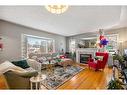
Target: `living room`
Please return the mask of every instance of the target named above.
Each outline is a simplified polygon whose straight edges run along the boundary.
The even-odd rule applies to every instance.
[[[127,36],[127,6],[84,6],[86,5],[78,6],[58,5],[38,6],[30,6],[0,6],[0,89],[15,90],[13,89],[28,90],[45,90],[96,90],[110,90],[114,89],[127,90]],[[56,10],[60,8],[62,10]]]

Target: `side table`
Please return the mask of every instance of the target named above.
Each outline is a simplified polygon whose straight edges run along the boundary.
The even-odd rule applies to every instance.
[[[31,77],[30,79],[31,87],[31,91],[33,88],[33,84],[35,84],[35,89],[37,90],[39,86],[39,90],[40,88],[40,84],[45,78],[46,80],[46,75],[39,75],[36,77]]]

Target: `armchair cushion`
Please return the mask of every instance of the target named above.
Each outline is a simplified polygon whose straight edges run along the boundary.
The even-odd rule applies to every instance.
[[[5,72],[4,75],[8,85],[9,89],[30,89],[30,78],[37,75],[38,74],[37,71],[27,72],[22,73],[18,73],[13,71],[7,71],[9,72]]]
[[[30,71],[32,72],[21,73],[20,76],[26,78],[30,78],[34,76],[34,77],[38,75],[38,72],[36,71]]]
[[[89,62],[89,65],[94,68],[98,67],[97,66],[97,62]]]
[[[38,74],[38,72],[34,70],[32,71],[28,72],[30,71],[23,72],[19,72],[11,71],[8,73],[12,73],[17,75],[21,77],[27,78],[31,78],[31,77],[39,75]]]
[[[101,60],[102,61],[103,60],[103,56],[97,56],[96,55],[95,60]]]

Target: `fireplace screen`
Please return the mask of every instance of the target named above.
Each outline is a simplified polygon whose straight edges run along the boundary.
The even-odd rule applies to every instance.
[[[87,64],[88,59],[91,58],[91,54],[80,54],[80,63]]]

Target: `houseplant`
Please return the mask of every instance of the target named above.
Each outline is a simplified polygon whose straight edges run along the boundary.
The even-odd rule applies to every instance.
[[[112,78],[111,80],[108,84],[107,90],[108,89],[124,89],[123,84],[120,80],[116,79],[113,80]]]
[[[118,63],[123,63],[124,61],[124,60],[123,56],[117,55],[119,54],[115,54],[113,57],[113,60],[118,60],[120,62]]]

